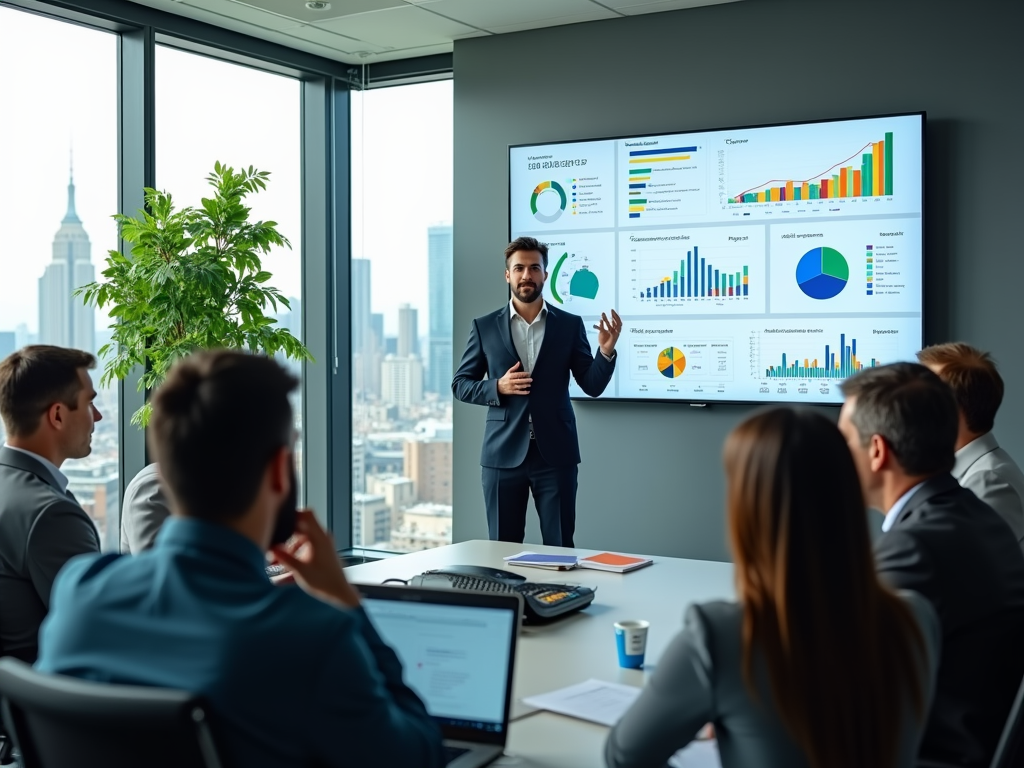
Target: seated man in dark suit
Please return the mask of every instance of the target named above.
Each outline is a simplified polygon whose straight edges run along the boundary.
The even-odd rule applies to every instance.
[[[951,475],[958,430],[958,408],[951,389],[932,372],[919,364],[900,363],[862,371],[842,384],[845,401],[838,421],[856,462],[868,505],[886,514],[875,550],[878,572],[892,587],[920,592],[935,605],[942,627],[942,648],[935,695],[919,757],[920,763],[988,768],[1024,671],[1024,558],[1008,523]]]
[[[133,555],[84,556],[69,564],[56,581],[51,612],[40,635],[39,670],[108,682],[182,688],[206,696],[212,708],[226,766],[412,766],[434,768],[444,764],[440,732],[416,694],[403,683],[400,659],[381,640],[361,608],[358,595],[346,580],[331,539],[310,511],[296,512],[293,414],[287,397],[299,382],[272,359],[224,350],[197,354],[177,364],[155,396],[148,436],[172,510],[152,549]],[[265,554],[270,547],[300,585],[274,586],[265,573]]]
[[[0,361],[0,411],[7,434],[6,443],[0,450],[0,652],[31,662],[37,657],[39,627],[49,608],[53,580],[68,560],[78,554],[100,551],[100,543],[96,527],[68,489],[68,478],[59,470],[65,460],[89,456],[94,422],[103,418],[93,404],[96,394],[87,371],[95,366],[95,357],[83,351],[38,345],[23,348]]]

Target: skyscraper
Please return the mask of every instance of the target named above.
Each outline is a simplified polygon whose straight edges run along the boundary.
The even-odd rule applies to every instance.
[[[39,280],[39,343],[75,348],[95,353],[95,310],[73,294],[76,289],[93,281],[96,275],[91,260],[91,242],[75,210],[75,188],[72,171],[68,187],[68,209],[52,244],[53,259]]]
[[[385,403],[403,408],[408,408],[423,401],[423,370],[422,363],[418,357],[396,357],[388,355],[380,364],[381,378],[381,398]]]
[[[369,345],[371,326],[371,261],[367,259],[351,259],[351,346],[353,355],[364,353]]]
[[[429,370],[428,391],[450,396],[451,381],[453,373],[453,232],[451,224],[428,227],[428,283],[430,327],[429,332]]]
[[[398,312],[399,318],[399,331],[397,347],[397,357],[419,356],[418,315],[418,310],[407,303],[400,305]]]

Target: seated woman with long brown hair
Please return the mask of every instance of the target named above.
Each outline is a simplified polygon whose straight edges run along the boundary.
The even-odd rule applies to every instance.
[[[723,768],[910,768],[914,763],[934,685],[940,633],[936,612],[920,594],[889,591],[876,577],[862,493],[850,451],[836,426],[818,413],[777,407],[748,418],[729,435],[724,449],[729,537],[735,563],[738,600],[689,606],[683,629],[662,655],[637,702],[611,732],[606,745],[606,763],[612,768],[660,768],[676,750],[688,744],[705,722],[713,723]]]

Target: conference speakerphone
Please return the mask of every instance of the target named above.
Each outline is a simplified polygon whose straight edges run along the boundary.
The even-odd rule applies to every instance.
[[[524,601],[524,623],[529,624],[543,623],[569,614],[586,607],[594,600],[595,590],[585,586],[527,582],[523,576],[503,570],[476,566],[453,566],[445,569],[428,571],[409,580],[408,586],[445,589],[454,589],[497,594],[520,594]]]

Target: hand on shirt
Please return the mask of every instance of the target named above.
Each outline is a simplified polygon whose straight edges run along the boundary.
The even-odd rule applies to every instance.
[[[528,395],[530,392],[530,386],[532,382],[532,378],[530,374],[522,371],[522,364],[518,362],[507,371],[505,375],[500,378],[497,383],[498,392],[503,395]]]
[[[611,357],[614,353],[614,349],[622,329],[622,320],[613,308],[610,312],[612,316],[610,320],[605,313],[602,313],[600,322],[592,327],[598,331],[598,341],[601,352],[607,357]]]
[[[355,607],[359,605],[359,596],[353,587],[348,583],[335,549],[333,538],[319,523],[310,509],[298,511],[295,533],[287,543],[273,547],[271,551],[278,562],[288,568],[297,584],[310,594],[326,602],[338,604],[342,607]]]

